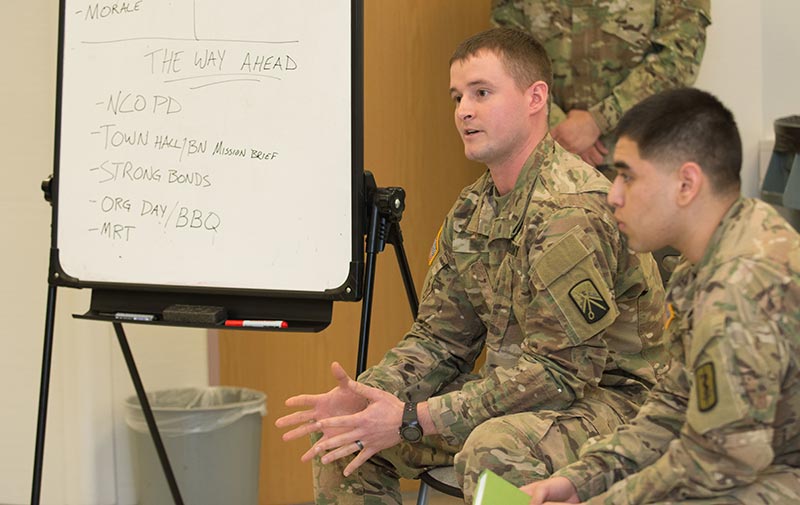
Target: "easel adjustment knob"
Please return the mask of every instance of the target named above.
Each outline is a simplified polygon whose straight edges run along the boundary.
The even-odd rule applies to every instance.
[[[53,176],[51,173],[46,179],[41,182],[41,188],[44,194],[44,197],[47,202],[52,202],[52,182]]]
[[[399,187],[390,187],[386,188],[377,188],[374,201],[382,215],[393,222],[399,222],[402,217],[403,212],[405,208],[405,191]]]

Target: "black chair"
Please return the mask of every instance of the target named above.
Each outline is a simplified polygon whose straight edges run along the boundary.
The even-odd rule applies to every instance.
[[[420,486],[417,499],[417,505],[427,505],[429,499],[430,487],[444,494],[459,498],[463,498],[463,493],[458,484],[454,467],[452,466],[444,466],[442,467],[437,467],[427,471],[420,475]]]
[[[670,276],[680,259],[680,252],[671,247],[666,247],[653,252],[653,256],[656,261],[662,280],[663,287],[666,287]]]

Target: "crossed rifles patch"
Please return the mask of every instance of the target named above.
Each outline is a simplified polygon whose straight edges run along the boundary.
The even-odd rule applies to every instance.
[[[570,289],[569,296],[575,304],[586,321],[591,324],[596,322],[603,318],[609,311],[608,303],[604,299],[590,278],[579,282]]]

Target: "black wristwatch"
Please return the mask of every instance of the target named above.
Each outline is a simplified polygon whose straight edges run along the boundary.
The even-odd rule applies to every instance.
[[[402,421],[399,431],[401,437],[405,442],[415,443],[420,441],[423,435],[423,431],[418,419],[417,412],[417,403],[411,402],[407,402],[404,407]]]

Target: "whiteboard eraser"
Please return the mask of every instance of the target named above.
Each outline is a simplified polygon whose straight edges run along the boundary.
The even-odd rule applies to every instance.
[[[227,312],[224,307],[214,306],[196,305],[176,304],[165,308],[162,314],[163,320],[167,322],[193,323],[202,324],[217,324],[227,318]]]

